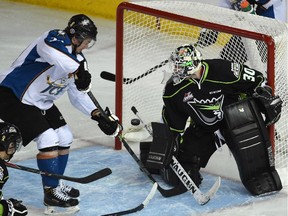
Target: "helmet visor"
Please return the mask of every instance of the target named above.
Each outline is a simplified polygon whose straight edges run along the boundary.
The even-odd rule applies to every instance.
[[[91,49],[95,44],[96,41],[92,39],[91,39],[89,43],[88,41],[87,49]],[[88,37],[88,39],[89,39],[89,38]]]
[[[81,38],[75,38],[79,41],[80,45],[78,46],[82,46],[86,48],[87,49],[91,49],[94,45],[96,41],[93,39],[89,37],[87,37],[83,39]]]

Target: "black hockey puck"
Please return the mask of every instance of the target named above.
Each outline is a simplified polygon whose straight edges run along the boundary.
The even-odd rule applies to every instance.
[[[131,125],[136,126],[138,126],[140,124],[140,120],[138,119],[132,119],[131,121]]]

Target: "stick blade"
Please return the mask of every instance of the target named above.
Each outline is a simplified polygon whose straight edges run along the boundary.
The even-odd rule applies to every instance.
[[[221,184],[221,177],[219,176],[214,184],[206,194],[206,196],[209,196],[211,198],[215,195],[219,188]]]
[[[111,72],[103,71],[100,73],[100,76],[101,78],[106,80],[115,82],[115,74],[109,73]]]
[[[98,171],[88,176],[81,178],[75,178],[75,181],[81,183],[85,184],[88,183],[92,182],[105,177],[111,174],[112,172],[113,171],[109,168],[105,168],[103,169]]]
[[[215,195],[219,188],[221,184],[221,177],[218,177],[216,181],[210,189],[206,194],[202,194],[200,198],[199,196],[199,200],[198,198],[197,200],[200,205],[204,205],[209,202],[211,198]]]

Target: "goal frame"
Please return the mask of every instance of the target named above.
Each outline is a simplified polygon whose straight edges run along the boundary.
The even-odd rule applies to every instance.
[[[184,16],[143,6],[131,3],[125,2],[121,2],[117,8],[116,25],[116,69],[115,106],[115,110],[116,114],[119,118],[119,121],[122,122],[123,100],[123,41],[124,19],[124,11],[127,10],[133,11],[144,14],[155,16],[155,24],[158,22],[156,18],[163,18],[182,23],[187,24],[193,24],[194,26],[216,30],[226,33],[245,37],[250,39],[259,40],[263,41],[267,46],[267,81],[270,86],[274,92],[275,86],[275,61],[274,63],[275,55],[275,44],[272,36],[266,34],[258,33],[241,29],[218,24],[204,21],[197,19]],[[268,127],[268,130],[273,149],[274,151],[274,125]],[[121,150],[122,146],[121,142],[116,138],[114,148],[117,150]]]

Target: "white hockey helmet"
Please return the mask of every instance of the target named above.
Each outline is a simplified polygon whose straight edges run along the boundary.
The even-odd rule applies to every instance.
[[[174,82],[180,82],[194,73],[198,71],[201,67],[202,63],[201,64],[202,59],[202,55],[200,51],[196,49],[195,45],[190,44],[186,44],[179,47],[173,52],[172,53],[169,60],[170,60],[171,65],[173,72],[173,78]]]

